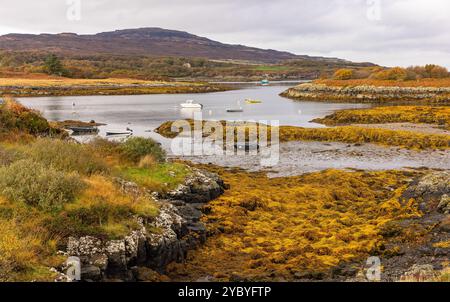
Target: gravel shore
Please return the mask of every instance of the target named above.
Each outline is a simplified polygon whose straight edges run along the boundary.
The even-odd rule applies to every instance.
[[[269,168],[261,166],[261,156],[247,155],[222,156],[214,155],[210,156],[184,157],[182,159],[191,161],[195,163],[208,164],[212,164],[225,167],[236,167],[255,172],[258,171],[267,171],[270,177],[282,177],[298,175],[330,169],[352,169],[376,171],[377,170],[387,170],[407,168],[424,168],[450,170],[450,154],[449,150],[439,151],[428,150],[424,151],[417,151],[398,148],[385,147],[369,144],[360,145],[340,143],[304,142],[289,142],[280,144],[280,154],[278,164]]]

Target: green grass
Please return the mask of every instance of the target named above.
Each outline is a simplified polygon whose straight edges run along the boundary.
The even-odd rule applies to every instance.
[[[287,70],[289,69],[285,66],[269,65],[260,65],[262,66],[257,66],[252,70],[259,71],[282,71]]]
[[[184,181],[186,177],[189,173],[189,169],[185,165],[177,163],[165,163],[163,164],[156,165],[150,168],[126,167],[122,168],[120,171],[121,176],[126,179],[134,182],[143,187],[156,191],[163,191],[173,189]]]

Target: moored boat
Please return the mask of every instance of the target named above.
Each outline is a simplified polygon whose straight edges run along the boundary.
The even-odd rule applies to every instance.
[[[184,103],[183,103],[179,105],[183,108],[188,108],[199,109],[203,108],[203,105],[198,103],[196,103],[192,100],[188,100]]]
[[[106,132],[106,136],[110,136],[129,135],[133,135],[133,130],[128,128],[125,130],[107,130]]]
[[[261,85],[264,86],[268,86],[270,83],[268,79],[265,79],[261,81]]]
[[[71,130],[74,134],[95,133],[98,133],[99,131],[100,130],[96,127],[92,126],[70,126],[65,129]]]
[[[261,104],[262,102],[263,101],[252,99],[247,99],[245,100],[247,104]]]

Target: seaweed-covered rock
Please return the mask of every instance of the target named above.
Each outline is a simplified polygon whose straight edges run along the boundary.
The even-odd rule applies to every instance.
[[[421,208],[425,211],[432,211],[438,208],[444,212],[447,210],[448,204],[448,197],[450,194],[450,171],[441,171],[425,175],[425,176],[413,182],[403,194],[403,199],[413,199],[417,200],[419,204],[422,204]]]
[[[445,214],[450,214],[450,196],[446,194],[441,197],[440,202],[438,205],[438,210]]]

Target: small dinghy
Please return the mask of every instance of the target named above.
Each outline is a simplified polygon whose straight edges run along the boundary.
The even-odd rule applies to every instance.
[[[262,102],[263,101],[252,99],[247,99],[245,100],[247,104],[261,104]]]
[[[125,131],[121,130],[110,130],[106,131],[106,136],[111,136],[128,135],[133,135],[133,130],[128,128]]]
[[[83,126],[85,127],[79,126],[81,127],[75,126],[70,126],[66,128],[69,130],[70,130],[75,134],[85,134],[98,133],[99,131],[100,130],[96,127],[92,126]]]
[[[185,108],[198,109],[202,109],[203,107],[203,105],[202,104],[196,103],[192,100],[188,100],[184,103],[180,104],[181,108]]]
[[[235,149],[240,151],[242,150],[247,152],[257,150],[255,151],[259,151],[260,147],[258,142],[237,142],[234,147]]]
[[[228,109],[227,112],[230,113],[240,113],[245,111],[242,109]]]

